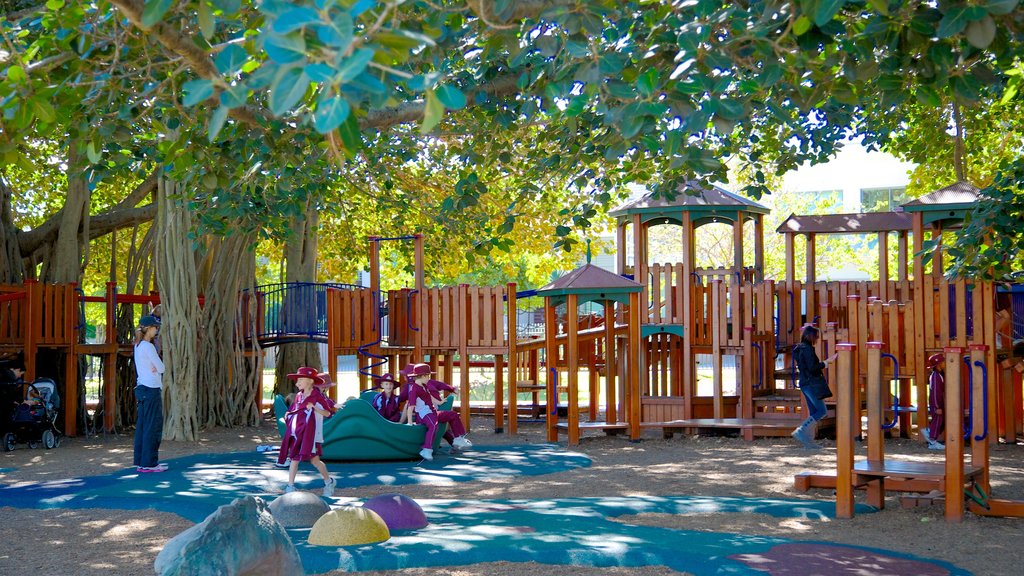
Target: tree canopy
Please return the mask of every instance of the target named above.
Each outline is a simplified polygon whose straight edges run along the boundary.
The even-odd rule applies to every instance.
[[[134,188],[157,170],[183,183],[204,232],[251,231],[255,238],[278,238],[311,199],[338,219],[365,218],[384,225],[388,215],[418,207],[429,220],[396,219],[457,234],[471,257],[493,258],[536,235],[538,207],[558,209],[548,219],[556,246],[569,248],[633,182],[670,195],[687,179],[727,181],[726,162],[735,159],[750,177],[743,189],[754,198],[769,192],[772,178],[805,162],[825,162],[840,143],[854,136],[924,165],[922,186],[968,176],[995,198],[1018,198],[1021,138],[1019,119],[1023,13],[1016,0],[901,2],[881,0],[720,1],[700,0],[463,0],[459,1],[285,0],[8,1],[0,56],[0,148],[6,175],[21,192],[62,185],[59,177],[40,187],[31,182],[44,166],[85,177],[91,190]],[[1022,236],[1007,220],[980,210],[969,225],[1001,239],[991,250],[958,250],[967,271],[1013,261]]]

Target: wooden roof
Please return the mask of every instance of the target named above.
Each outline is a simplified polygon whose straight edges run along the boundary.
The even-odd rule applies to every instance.
[[[536,291],[539,296],[551,297],[557,302],[564,301],[565,296],[572,294],[582,296],[579,302],[611,300],[627,303],[629,293],[642,291],[642,285],[589,263],[579,267]]]
[[[870,213],[814,215],[798,215],[792,214],[777,228],[777,232],[785,234],[847,234],[872,233],[894,231],[908,231],[912,229],[913,218],[912,214],[899,212],[875,212]]]
[[[714,185],[709,188],[700,187],[695,182],[687,182],[679,187],[677,196],[671,200],[663,197],[655,198],[653,192],[646,194],[640,198],[613,209],[609,214],[614,217],[619,217],[637,213],[650,213],[690,211],[704,212],[719,208],[724,208],[766,214],[770,212],[769,208]]]
[[[903,209],[912,212],[936,211],[947,210],[951,208],[964,208],[977,203],[980,197],[980,189],[967,181],[959,181],[955,183],[915,199],[903,204]]]

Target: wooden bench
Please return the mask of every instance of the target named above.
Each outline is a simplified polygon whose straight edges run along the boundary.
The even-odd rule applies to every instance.
[[[893,460],[877,461],[862,460],[855,463],[852,470],[853,474],[853,483],[855,487],[866,486],[868,493],[868,503],[880,509],[884,508],[885,479],[891,479],[903,481],[922,481],[936,485],[936,489],[944,490],[945,486],[946,471],[945,464]],[[963,464],[964,485],[973,484],[974,479],[983,473],[984,468]]]

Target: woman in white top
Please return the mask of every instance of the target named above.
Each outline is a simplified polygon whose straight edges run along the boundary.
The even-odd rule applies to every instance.
[[[139,473],[164,472],[167,468],[166,464],[158,463],[158,453],[162,436],[163,418],[161,377],[166,369],[153,343],[159,329],[159,320],[153,316],[143,316],[136,331],[134,351],[134,358],[137,375],[137,385],[135,389],[135,395],[137,402],[137,413],[134,443],[134,463]]]

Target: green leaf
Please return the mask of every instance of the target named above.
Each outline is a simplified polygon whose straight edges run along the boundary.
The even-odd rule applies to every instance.
[[[275,33],[283,35],[299,29],[309,24],[321,21],[320,15],[313,9],[306,7],[295,7],[279,15],[273,24],[272,29]]]
[[[213,113],[210,118],[208,126],[208,139],[211,143],[214,142],[217,136],[222,129],[226,121],[230,109],[220,105]]]
[[[214,35],[216,27],[212,7],[207,0],[199,0],[198,17],[199,26],[203,36],[206,40],[210,40]]]
[[[363,47],[357,50],[348,58],[338,64],[337,69],[336,80],[341,83],[350,81],[363,72],[373,57],[374,53],[372,49]]]
[[[423,121],[420,127],[420,134],[427,134],[441,121],[444,110],[444,106],[433,90],[428,90],[426,94],[426,103]]]
[[[227,46],[215,57],[214,62],[217,69],[222,75],[231,75],[238,71],[248,58],[248,55],[242,47],[236,44],[231,44]]]
[[[947,38],[953,36],[962,32],[969,22],[982,19],[987,14],[984,8],[977,6],[956,6],[950,8],[944,15],[939,24],[936,33],[939,38]]]
[[[355,115],[350,113],[348,119],[339,128],[338,132],[348,157],[354,157],[355,153],[362,147],[362,142],[361,135],[359,131],[359,127]]]
[[[86,151],[87,156],[89,160],[93,165],[99,163],[102,157],[102,152],[98,147],[95,141],[90,141],[87,146]]]
[[[280,117],[291,111],[303,97],[310,83],[309,79],[301,68],[293,67],[284,70],[276,77],[271,86],[270,91],[269,103],[272,114]]]
[[[916,95],[916,99],[923,104],[938,108],[941,104],[941,98],[937,90],[931,86],[923,85],[918,88]]]
[[[20,66],[16,65],[13,65],[8,68],[7,73],[7,79],[12,82],[23,82],[27,80],[27,75],[24,69]]]
[[[330,25],[320,26],[317,31],[319,39],[329,46],[333,47],[340,52],[344,52],[348,47],[352,41],[354,32],[354,26],[352,16],[347,12],[341,11],[334,16]]]
[[[718,104],[719,104],[717,113],[724,118],[728,120],[738,120],[746,116],[746,112],[742,103],[740,101],[724,98],[719,100]]]
[[[62,0],[49,0],[45,3],[48,10],[54,11],[58,10],[64,7],[66,1]]]
[[[986,15],[983,19],[971,22],[966,27],[965,35],[969,43],[976,48],[983,49],[988,47],[992,42],[996,35],[996,25],[991,16]]]
[[[337,95],[322,102],[321,102],[313,116],[315,129],[321,134],[325,134],[334,130],[344,122],[346,121],[350,113],[350,106],[347,100],[341,95]]]
[[[817,7],[814,14],[814,23],[820,27],[831,21],[841,8],[846,0],[819,0]]]
[[[809,31],[812,25],[811,20],[805,15],[801,15],[795,20],[793,27],[793,32],[798,36],[802,35]]]
[[[459,89],[451,85],[446,84],[444,85],[439,85],[435,90],[438,98],[445,107],[452,110],[456,110],[464,108],[467,102],[466,97]]]
[[[204,79],[198,79],[189,81],[182,85],[182,90],[184,94],[182,100],[182,104],[188,107],[194,106],[199,103],[204,101],[213,95],[214,89],[212,81]]]
[[[150,28],[161,20],[173,3],[173,0],[146,0],[142,15],[141,22],[143,27]]]
[[[304,38],[301,33],[296,32],[285,36],[271,34],[267,36],[264,42],[264,49],[269,57],[276,62],[282,64],[287,64],[305,59],[306,44]]]
[[[245,88],[241,86],[233,86],[220,93],[220,101],[223,106],[229,108],[229,109],[243,106],[246,102],[247,92]]]
[[[883,15],[888,16],[889,14],[888,0],[868,0],[868,2],[875,11]]]
[[[1011,13],[1015,9],[1019,2],[1019,0],[989,0],[984,3],[983,7],[989,14],[996,15],[1006,15]]]
[[[635,84],[639,93],[644,96],[650,96],[654,91],[657,85],[659,78],[658,70],[651,68],[638,76]]]
[[[335,70],[326,64],[322,63],[316,63],[305,66],[305,71],[312,81],[320,83],[329,83],[333,81],[335,73]]]

